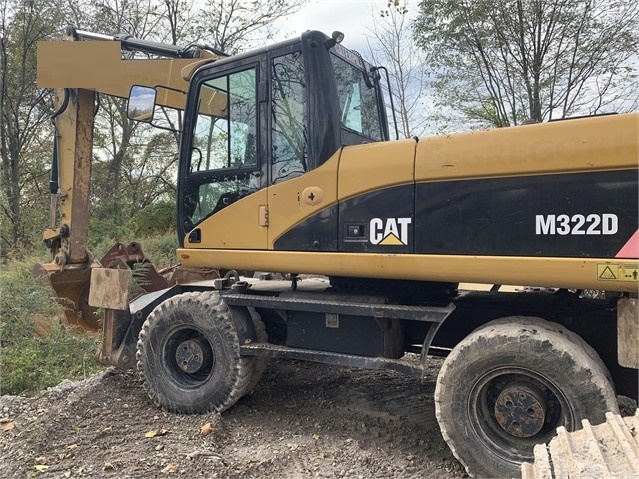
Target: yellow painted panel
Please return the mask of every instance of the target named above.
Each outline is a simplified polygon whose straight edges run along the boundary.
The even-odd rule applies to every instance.
[[[269,218],[268,237],[269,249],[272,249],[276,239],[298,223],[337,202],[337,170],[340,159],[340,151],[338,151],[322,165],[314,170],[306,173],[302,176],[279,183],[268,188],[268,206]],[[308,195],[312,194],[313,200],[302,197],[303,193]]]
[[[79,88],[95,90],[105,94],[126,98],[133,84],[149,86],[162,85],[186,91],[189,84],[182,78],[181,70],[191,64],[203,61],[198,59],[147,59],[125,60],[121,59],[121,45],[119,41],[43,41],[37,43],[37,83],[39,88]],[[183,110],[186,96],[182,93],[160,88],[158,91],[157,104]]]
[[[559,173],[589,170],[609,170],[639,167],[639,114],[627,114],[596,117],[528,125],[485,131],[470,132],[419,139],[415,171],[417,182],[438,180]]]
[[[338,196],[341,200],[371,191],[387,187],[412,183],[414,171],[414,161],[416,145],[415,140],[403,140],[398,141],[351,146],[344,148],[340,159],[338,187]]]
[[[260,206],[266,205],[267,197],[265,188],[239,200],[223,209],[198,225],[202,233],[202,243],[189,244],[187,235],[184,243],[186,248],[262,249],[267,248],[267,228],[259,225],[260,221]]]
[[[446,255],[426,255],[359,253],[294,252],[286,251],[243,251],[178,249],[178,257],[183,265],[192,267],[213,266],[230,269],[306,273],[326,275],[389,278],[414,280],[500,284],[520,284],[528,286],[569,288],[574,289],[598,289],[612,291],[637,292],[637,282],[633,280],[606,281],[598,279],[598,264],[605,263],[618,268],[629,262],[621,260],[607,261],[600,259],[509,257]]]

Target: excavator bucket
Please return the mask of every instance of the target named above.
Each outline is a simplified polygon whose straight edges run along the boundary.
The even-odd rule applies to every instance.
[[[119,269],[128,268],[134,270],[134,283],[136,290],[132,296],[145,292],[151,292],[166,288],[168,287],[168,281],[156,270],[138,242],[132,242],[126,247],[121,243],[116,243],[104,256],[100,262],[103,268],[108,268]]]
[[[68,325],[95,332],[101,328],[100,319],[96,313],[98,309],[89,305],[89,291],[91,279],[91,270],[96,267],[133,270],[133,289],[131,297],[141,293],[155,291],[168,287],[168,282],[153,266],[142,250],[141,245],[135,241],[126,246],[121,243],[115,244],[105,255],[100,262],[94,261],[91,266],[79,265],[67,265],[61,266],[53,263],[37,264],[33,270],[35,275],[46,277],[58,300],[65,310],[65,320]]]
[[[96,309],[88,304],[88,298],[91,270],[94,265],[90,267],[83,266],[79,267],[62,267],[54,263],[36,264],[33,269],[34,275],[38,277],[46,277],[59,302],[64,308],[66,324],[86,330],[97,331],[100,327],[96,314]]]

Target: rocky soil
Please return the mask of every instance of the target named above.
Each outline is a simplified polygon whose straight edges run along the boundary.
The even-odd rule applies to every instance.
[[[111,369],[81,382],[66,381],[32,398],[17,396],[0,396],[0,477],[77,478],[88,477],[121,478],[241,478],[264,477],[289,478],[466,478],[463,467],[455,460],[441,436],[435,419],[433,396],[436,375],[442,363],[433,358],[424,384],[394,372],[341,368],[303,362],[273,361],[255,390],[222,415],[176,415],[161,411],[149,400],[136,373]]]

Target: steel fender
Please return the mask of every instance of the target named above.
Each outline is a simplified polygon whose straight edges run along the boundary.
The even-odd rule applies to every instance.
[[[239,344],[237,345],[239,346],[251,344],[258,340],[253,320],[248,307],[242,306],[228,306],[232,320],[236,329]]]

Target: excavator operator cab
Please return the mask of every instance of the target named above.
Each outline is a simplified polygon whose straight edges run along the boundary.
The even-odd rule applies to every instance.
[[[245,54],[225,58],[202,66],[192,76],[187,97],[181,142],[178,184],[178,228],[181,241],[201,222],[238,200],[270,186],[299,176],[320,166],[343,146],[388,140],[388,128],[382,92],[378,72],[360,56],[338,44],[339,34],[332,38],[316,31],[310,31],[297,38]],[[197,233],[191,238],[197,242]]]

